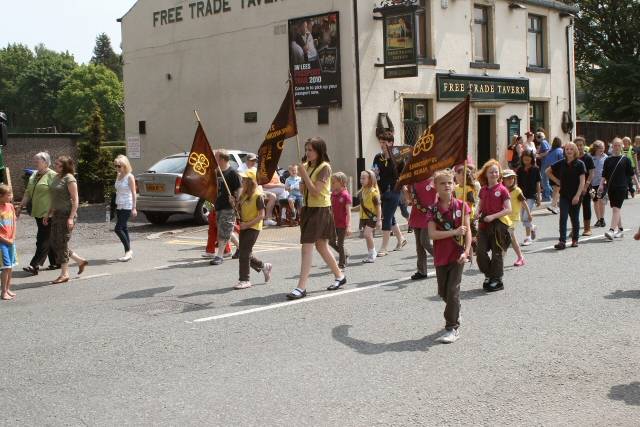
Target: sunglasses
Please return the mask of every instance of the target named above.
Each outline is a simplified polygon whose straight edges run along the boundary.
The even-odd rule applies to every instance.
[[[120,168],[123,166],[121,165],[118,164],[114,165],[116,168]]]

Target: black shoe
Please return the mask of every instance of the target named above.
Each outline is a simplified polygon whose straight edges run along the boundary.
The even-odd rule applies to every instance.
[[[492,292],[499,291],[504,289],[504,287],[503,283],[501,279],[496,279],[491,281],[488,285],[487,292]]]
[[[491,279],[488,277],[487,276],[483,282],[483,289],[487,290],[490,283],[491,283]]]
[[[36,266],[29,265],[29,266],[23,268],[23,271],[28,272],[33,276],[34,276],[38,275],[39,271],[39,268]]]
[[[409,227],[407,230],[407,233],[413,233],[413,228]]]
[[[564,250],[566,247],[566,242],[561,241],[554,245],[554,248],[557,250]]]
[[[239,249],[236,249],[234,253],[231,257],[233,259],[238,259],[239,257]]]
[[[49,265],[47,268],[47,270],[56,270],[61,268],[61,266],[59,265]]]
[[[606,223],[604,219],[604,218],[600,220],[601,222],[601,227],[606,227]]]
[[[295,288],[292,292],[286,295],[286,298],[290,300],[295,300],[300,299],[306,297],[306,290]]]
[[[416,272],[411,276],[411,280],[420,280],[428,278],[428,275],[420,272]]]
[[[347,279],[345,275],[342,279],[335,279],[333,284],[328,287],[327,286],[327,290],[336,290],[340,289],[340,287],[347,283]]]

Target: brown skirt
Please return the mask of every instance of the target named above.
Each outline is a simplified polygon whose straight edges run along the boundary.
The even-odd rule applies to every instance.
[[[333,217],[331,207],[303,207],[300,218],[300,226],[301,232],[300,243],[314,243],[321,239],[326,239],[328,240],[335,239],[335,226]]]

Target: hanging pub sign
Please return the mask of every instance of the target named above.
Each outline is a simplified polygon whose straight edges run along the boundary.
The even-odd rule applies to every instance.
[[[383,34],[384,40],[384,60],[385,66],[391,66],[416,64],[415,21],[415,10],[410,9],[406,12],[398,14],[384,14],[384,21]]]
[[[289,64],[294,85],[296,108],[323,108],[341,105],[341,85],[339,35],[339,12],[332,12],[324,14],[288,20],[289,40]]]

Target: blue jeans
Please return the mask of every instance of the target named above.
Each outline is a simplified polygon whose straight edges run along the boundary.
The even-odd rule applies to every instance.
[[[130,239],[127,226],[127,223],[131,215],[131,210],[121,209],[116,209],[117,222],[114,231],[121,241],[123,245],[126,252],[130,251]]]
[[[544,170],[541,170],[541,176],[542,196],[543,200],[547,201],[550,200],[552,192],[552,188],[551,187],[549,178],[546,174]]]
[[[580,228],[580,220],[579,216],[581,203],[573,206],[571,200],[561,196],[559,200],[560,215],[559,216],[559,227],[560,235],[559,240],[566,243],[567,225],[568,216],[570,218],[572,227],[572,241],[578,241]]]
[[[391,230],[392,226],[396,225],[395,214],[398,207],[400,201],[401,193],[397,191],[390,190],[383,193],[381,197],[382,209],[382,230],[387,231]]]

